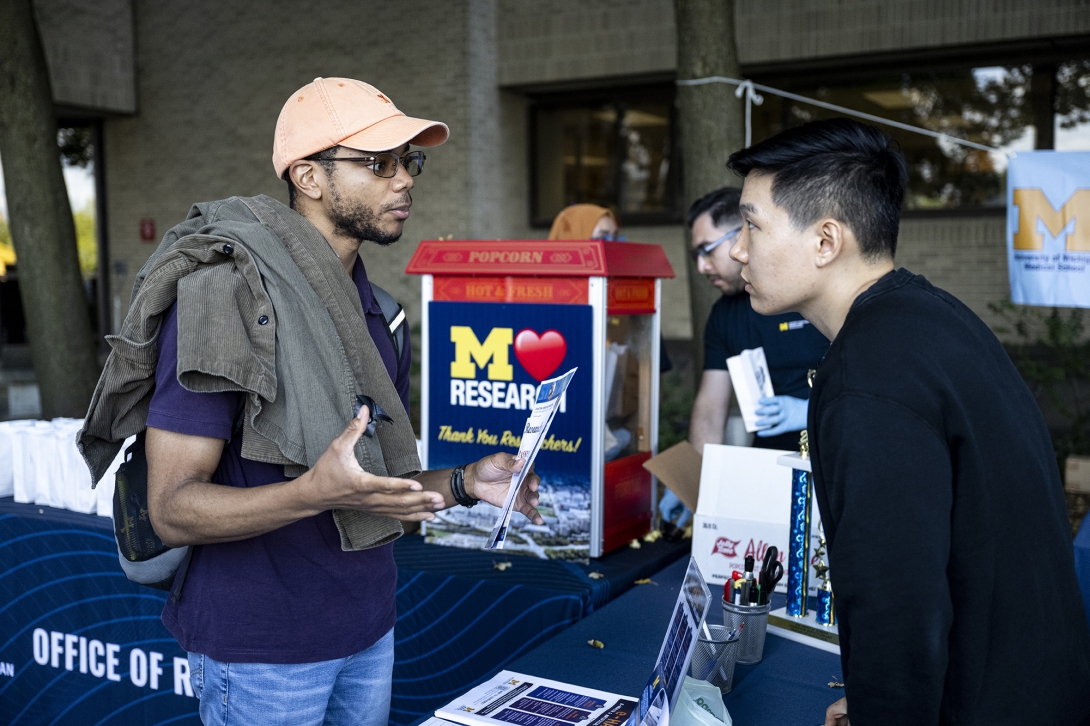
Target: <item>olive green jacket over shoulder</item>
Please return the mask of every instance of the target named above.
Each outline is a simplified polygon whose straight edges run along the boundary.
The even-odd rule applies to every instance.
[[[178,381],[190,391],[246,393],[241,448],[244,458],[283,465],[288,476],[297,476],[309,469],[351,420],[356,394],[370,395],[395,421],[379,427],[375,438],[361,437],[354,450],[363,470],[382,476],[414,476],[421,468],[409,419],[367,327],[356,285],[324,237],[301,215],[265,195],[195,204],[186,221],[170,230],[136,278],[130,307],[119,334],[107,338],[112,348],[76,442],[97,485],[127,437],[144,431],[155,382],[159,334],[164,313],[177,301],[178,337]],[[344,550],[365,549],[390,542],[403,532],[398,520],[353,510],[334,510]]]

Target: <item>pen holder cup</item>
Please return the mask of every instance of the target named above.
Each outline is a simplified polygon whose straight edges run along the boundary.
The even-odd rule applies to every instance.
[[[690,668],[692,677],[709,682],[724,694],[729,693],[731,689],[739,645],[742,635],[737,635],[728,639],[729,629],[718,625],[708,624],[707,628],[711,636],[711,641],[701,635],[692,657]]]
[[[733,630],[744,624],[740,637],[737,660],[737,664],[748,665],[759,663],[762,659],[771,604],[759,605],[737,605],[730,603],[724,597],[722,601],[724,626],[729,630]]]

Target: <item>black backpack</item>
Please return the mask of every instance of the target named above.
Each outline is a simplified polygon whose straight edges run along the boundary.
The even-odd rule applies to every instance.
[[[177,602],[180,598],[183,584],[192,553],[192,546],[173,548],[165,546],[154,530],[149,517],[147,489],[148,467],[145,449],[146,431],[141,431],[133,443],[125,450],[123,461],[116,474],[113,502],[113,522],[120,564],[128,579],[143,585],[170,592],[171,601]],[[399,375],[403,349],[408,342],[408,328],[405,324],[405,311],[388,292],[371,283],[372,292],[381,309],[387,331],[396,353]],[[241,404],[232,432],[232,438],[241,432],[243,420],[243,408]]]

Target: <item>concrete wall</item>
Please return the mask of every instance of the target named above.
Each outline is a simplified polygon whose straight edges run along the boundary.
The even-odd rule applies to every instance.
[[[134,113],[137,109],[134,56],[132,0],[35,0],[34,9],[47,60],[54,99],[65,110],[99,113]]]

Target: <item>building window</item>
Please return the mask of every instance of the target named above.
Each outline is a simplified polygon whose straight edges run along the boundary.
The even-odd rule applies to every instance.
[[[673,84],[591,93],[553,95],[536,98],[532,112],[531,215],[534,226],[547,226],[564,207],[577,203],[594,203],[612,209],[620,218],[622,225],[673,222],[679,220]]]
[[[1055,149],[1067,151],[1090,151],[1090,60],[1081,60],[1058,64],[1056,73],[1055,116],[1054,122]]]
[[[1069,150],[1090,148],[1090,64],[1084,60],[1043,66],[1022,65],[966,67],[864,76],[802,84],[787,78],[761,78],[762,83],[832,104],[1009,151],[1033,150],[1037,148]],[[908,131],[882,126],[901,146],[910,172],[904,208],[912,210],[1002,208],[1006,202],[1006,154],[974,149]],[[754,142],[808,121],[839,116],[838,112],[766,94],[764,105],[754,107]]]

